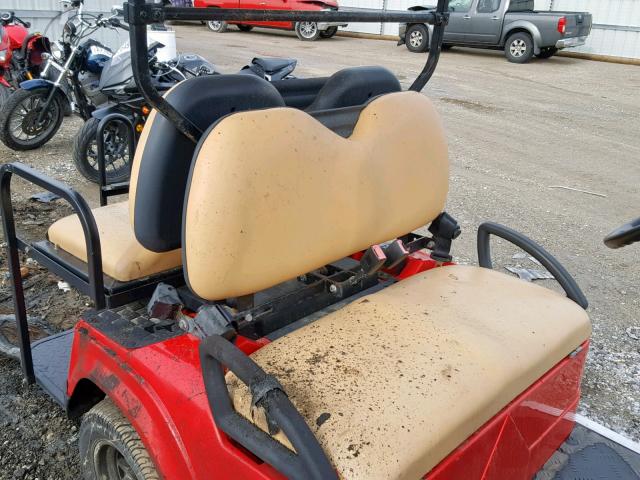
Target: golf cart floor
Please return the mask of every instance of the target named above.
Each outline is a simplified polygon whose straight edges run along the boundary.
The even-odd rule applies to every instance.
[[[534,480],[640,480],[640,454],[580,424],[577,424],[569,437],[547,462],[536,476]]]

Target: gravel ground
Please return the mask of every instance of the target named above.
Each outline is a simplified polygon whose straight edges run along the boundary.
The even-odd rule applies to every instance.
[[[520,230],[543,244],[573,273],[588,296],[594,331],[584,382],[580,412],[636,440],[640,440],[640,344],[634,327],[640,327],[639,302],[640,259],[637,246],[617,251],[607,250],[602,243],[603,236],[614,227],[640,215],[640,148],[636,140],[640,126],[639,67],[583,61],[562,56],[521,66],[507,63],[499,53],[456,49],[444,54],[435,76],[425,91],[442,114],[449,138],[452,167],[448,211],[460,220],[464,234],[453,246],[458,262],[475,263],[475,230],[482,221],[494,220]],[[245,35],[234,30],[216,35],[200,26],[178,26],[178,49],[202,54],[228,73],[236,71],[254,56],[289,56],[299,59],[298,76],[326,75],[346,66],[383,64],[395,72],[405,86],[417,75],[424,58],[390,42],[339,37],[316,43],[300,42],[288,33],[257,31]],[[66,420],[61,411],[39,390],[21,385],[19,366],[15,360],[0,359],[0,479],[77,479],[77,424]],[[81,122],[76,118],[67,118],[59,135],[38,151],[15,153],[0,145],[0,162],[20,160],[74,186],[95,206],[98,191],[77,173],[71,161],[72,139]],[[57,288],[57,279],[31,265],[33,287],[29,289],[30,313],[44,318],[56,329],[70,327],[87,300],[73,292],[64,293]],[[31,235],[41,235],[52,220],[67,213],[56,201],[56,209],[37,207],[26,199],[38,189],[15,182],[14,197],[18,209],[27,215],[21,226]],[[513,259],[516,249],[497,243],[496,253],[504,265],[526,264],[526,260]],[[8,285],[0,284],[0,314],[12,313],[11,301],[5,299]],[[602,194],[598,196],[551,186],[571,187]],[[0,283],[6,269],[4,254],[0,258]]]

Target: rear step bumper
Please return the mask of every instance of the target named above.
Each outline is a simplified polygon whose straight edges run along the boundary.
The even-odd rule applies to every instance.
[[[571,48],[580,46],[585,45],[587,37],[585,35],[580,37],[566,38],[557,41],[555,46],[559,49],[567,48]]]

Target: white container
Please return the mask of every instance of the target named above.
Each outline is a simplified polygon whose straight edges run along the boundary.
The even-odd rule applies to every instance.
[[[155,42],[161,43],[165,46],[157,51],[157,57],[159,61],[165,62],[173,59],[177,56],[175,31],[170,29],[164,31],[147,28],[148,46]]]

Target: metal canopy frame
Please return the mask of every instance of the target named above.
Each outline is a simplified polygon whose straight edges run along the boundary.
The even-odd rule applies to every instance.
[[[335,11],[287,11],[236,9],[167,7],[157,3],[149,3],[145,0],[130,0],[124,4],[124,15],[126,22],[130,25],[129,29],[133,71],[136,82],[149,105],[154,108],[175,125],[180,132],[196,144],[203,132],[195,125],[166,101],[153,85],[148,67],[147,48],[147,25],[168,20],[275,21],[349,22],[385,22],[426,23],[434,26],[428,57],[424,67],[409,89],[418,92],[423,89],[435,71],[440,55],[444,32],[449,18],[448,8],[449,0],[438,0],[436,10],[412,11],[385,11],[370,9],[342,9]]]

